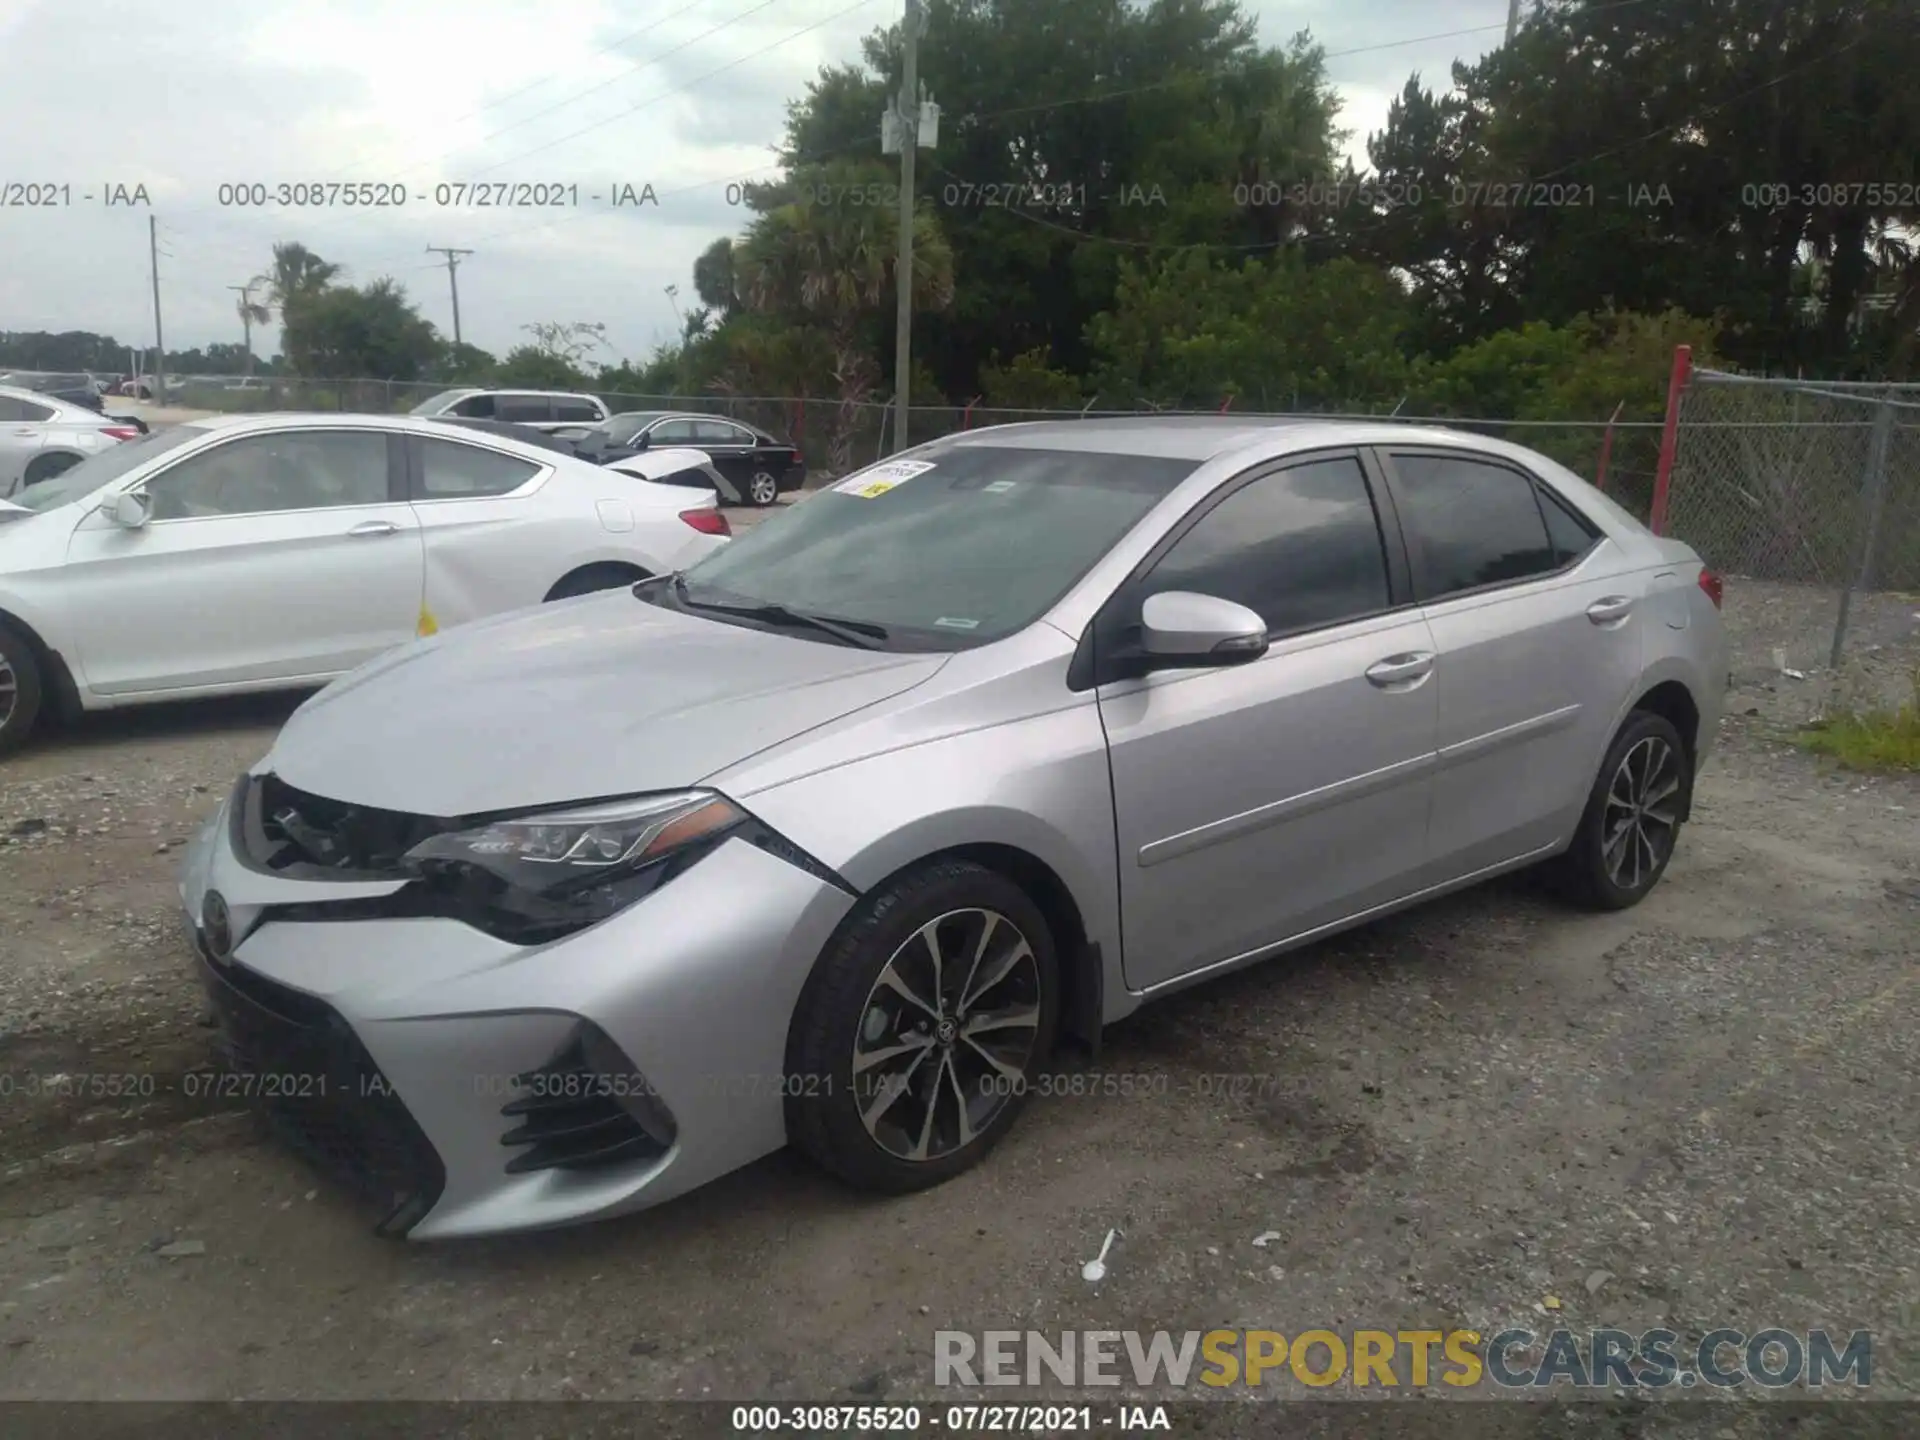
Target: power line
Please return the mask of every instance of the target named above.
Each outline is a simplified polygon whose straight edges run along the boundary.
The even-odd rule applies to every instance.
[[[874,4],[877,0],[856,0],[851,4],[794,31],[778,40],[661,92],[625,110],[565,136],[487,168],[498,169],[611,124],[770,51],[778,49],[855,11]],[[531,225],[514,227],[478,237],[483,242],[549,229],[557,225],[608,213],[603,211],[576,210],[565,217],[540,221]],[[486,169],[473,173],[484,174]]]

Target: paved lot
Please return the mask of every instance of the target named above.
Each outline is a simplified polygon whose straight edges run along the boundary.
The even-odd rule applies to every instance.
[[[1915,1390],[1913,1305],[1920,1300],[1920,1106],[1920,780],[1830,775],[1774,738],[1803,696],[1762,672],[1787,596],[1734,585],[1727,600],[1745,677],[1670,878],[1640,910],[1606,918],[1569,913],[1519,879],[1458,896],[1179,997],[1116,1028],[1084,1094],[1038,1103],[987,1166],[937,1191],[900,1200],[864,1200],[781,1155],[659,1211],[573,1232],[437,1248],[376,1241],[359,1210],[232,1114],[179,1095],[179,1077],[204,1059],[207,1036],[170,906],[177,846],[235,773],[264,749],[290,701],[196,705],[99,718],[0,766],[0,1092],[0,1397],[686,1397],[817,1400],[929,1398],[934,1328],[1497,1327],[1556,1318],[1577,1326],[1875,1329],[1877,1390]],[[154,1097],[124,1104],[28,1097],[23,1077],[56,1073],[152,1075]],[[1889,596],[1878,618],[1896,655],[1920,657],[1909,600]],[[1079,1275],[1110,1226],[1122,1230],[1098,1288]]]

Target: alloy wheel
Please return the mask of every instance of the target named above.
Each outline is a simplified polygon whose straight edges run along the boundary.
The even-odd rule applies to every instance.
[[[955,910],[929,921],[899,946],[879,973],[863,1006],[852,1054],[853,1097],[864,1127],[880,1148],[899,1159],[922,1163],[942,1159],[974,1142],[1023,1088],[1040,1033],[1042,992],[1039,967],[1028,939],[1008,917],[990,909]]]
[[[778,499],[778,483],[776,477],[765,471],[759,471],[752,476],[749,485],[749,495],[754,504],[761,506],[773,505]]]
[[[0,730],[4,728],[12,718],[18,702],[19,690],[18,678],[11,663],[4,654],[0,654]]]
[[[1679,758],[1671,746],[1659,736],[1648,736],[1632,746],[1622,759],[1609,784],[1601,820],[1602,858],[1609,879],[1623,890],[1636,891],[1647,885],[1671,854],[1678,830],[1681,781]]]

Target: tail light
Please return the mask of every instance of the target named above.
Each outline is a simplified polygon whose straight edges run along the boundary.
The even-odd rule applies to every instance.
[[[727,537],[732,535],[730,524],[725,514],[716,507],[705,507],[680,512],[680,519],[690,527],[704,534]]]
[[[1699,587],[1707,596],[1717,610],[1722,608],[1724,587],[1722,577],[1710,569],[1703,567],[1698,578]]]
[[[101,428],[101,433],[112,438],[117,441],[127,441],[137,438],[141,432],[136,428],[128,426],[108,426]]]

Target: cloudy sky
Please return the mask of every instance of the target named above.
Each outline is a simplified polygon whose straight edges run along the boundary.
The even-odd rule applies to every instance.
[[[463,337],[501,354],[535,321],[604,321],[616,357],[640,358],[677,328],[669,284],[691,301],[691,260],[713,238],[742,224],[727,183],[771,176],[770,147],[782,134],[785,107],[823,63],[856,58],[862,35],[899,17],[902,0],[157,0],[0,0],[0,181],[70,184],[71,208],[0,210],[0,330],[94,330],[146,345],[153,340],[147,216],[158,218],[163,319],[170,350],[240,339],[231,287],[265,269],[272,241],[297,238],[361,280],[393,274],[444,332],[452,332],[446,275],[427,245],[475,249],[459,270]],[[1412,69],[1443,82],[1454,58],[1475,58],[1500,40],[1506,0],[1250,0],[1268,44],[1306,28],[1329,49],[1356,155]],[[401,181],[411,198],[402,211],[251,211],[218,204],[223,182]],[[434,186],[462,180],[578,183],[580,208],[537,212],[436,208]],[[654,185],[660,206],[621,212],[587,198],[622,183]],[[152,210],[102,204],[113,185],[146,186]],[[255,348],[270,355],[278,344],[270,326]]]

